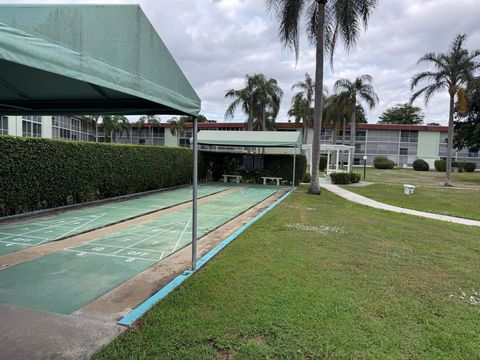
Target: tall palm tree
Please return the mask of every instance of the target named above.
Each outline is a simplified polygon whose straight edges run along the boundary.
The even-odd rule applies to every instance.
[[[302,97],[300,93],[293,96],[291,108],[289,109],[287,113],[289,117],[294,117],[297,125],[301,124],[302,128],[302,143],[306,144],[308,140],[308,128],[311,128],[313,125],[313,108],[309,104],[308,100]]]
[[[251,131],[253,130],[254,114],[255,90],[258,79],[258,75],[252,75],[247,74],[245,77],[245,87],[239,90],[231,89],[226,92],[225,98],[229,98],[233,99],[232,103],[228,107],[225,114],[225,118],[232,118],[234,115],[238,107],[241,107],[244,113],[247,114],[247,130]]]
[[[333,136],[333,144],[336,144],[338,131],[339,128],[345,120],[347,112],[347,102],[345,101],[345,97],[340,94],[334,94],[325,98],[325,103],[323,116],[325,120],[324,121],[332,126]]]
[[[361,31],[361,24],[366,28],[370,15],[377,5],[378,0],[266,0],[268,11],[275,14],[279,22],[279,33],[282,43],[294,50],[297,61],[299,54],[300,24],[304,21],[308,38],[316,47],[315,91],[314,114],[314,135],[312,147],[312,162],[313,168],[309,193],[314,194],[320,194],[318,171],[320,158],[320,135],[322,123],[323,103],[322,95],[324,72],[324,58],[325,52],[330,54],[331,63],[333,63],[333,56],[336,45],[338,39],[342,40],[347,51],[354,47]]]
[[[346,98],[348,108],[350,109],[351,118],[350,137],[350,146],[355,147],[356,141],[356,118],[358,101],[364,101],[370,109],[373,109],[379,101],[378,97],[374,90],[372,83],[373,83],[373,78],[369,75],[362,75],[353,81],[353,82],[347,79],[340,79],[335,83],[334,88],[337,94],[340,94]],[[353,165],[355,150],[352,150],[350,164]]]
[[[274,122],[279,113],[281,100],[283,96],[283,92],[275,79],[268,79],[262,74],[257,74],[255,79],[254,100],[254,117],[260,120],[262,132],[267,130],[267,120],[269,116]]]
[[[313,105],[315,89],[315,83],[307,72],[304,80],[297,82],[292,85],[292,91],[298,89],[299,91],[292,97],[292,107],[289,112],[289,116],[295,116],[296,123],[302,122],[302,140],[305,145],[308,138],[308,128],[313,127]]]
[[[424,94],[425,103],[428,103],[432,96],[440,92],[447,90],[450,97],[447,150],[447,160],[445,186],[451,186],[452,156],[453,148],[455,97],[461,94],[464,88],[473,78],[477,70],[480,70],[480,64],[477,60],[480,55],[480,50],[476,50],[471,52],[464,48],[464,44],[467,39],[467,35],[463,34],[457,36],[451,44],[448,53],[429,53],[424,56],[417,62],[429,64],[434,70],[425,71],[417,74],[413,77],[411,85],[412,90],[418,85],[423,82],[428,83],[412,95],[411,103],[420,96]]]

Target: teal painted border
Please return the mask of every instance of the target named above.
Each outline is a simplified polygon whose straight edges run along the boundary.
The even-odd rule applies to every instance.
[[[248,228],[281,202],[295,190],[290,190],[279,199],[272,204],[251,220],[238,229],[223,241],[197,261],[197,269],[194,271],[188,270],[178,276],[136,308],[124,317],[118,321],[118,324],[126,326],[130,326],[135,322],[157,303],[164,298],[194,273],[202,267],[224,248],[241,234]]]

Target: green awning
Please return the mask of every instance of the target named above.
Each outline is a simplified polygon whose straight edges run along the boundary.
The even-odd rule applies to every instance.
[[[302,144],[301,133],[296,131],[289,132],[283,131],[207,131],[203,130],[198,132],[198,144],[203,145],[230,146],[261,147],[300,147]]]
[[[197,115],[200,110],[200,100],[185,76],[145,15],[138,5],[0,5],[0,114],[186,114]]]

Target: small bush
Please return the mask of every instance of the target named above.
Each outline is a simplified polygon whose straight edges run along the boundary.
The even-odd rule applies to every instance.
[[[350,179],[351,183],[358,183],[360,181],[361,177],[361,175],[357,173],[351,172],[350,175]]]
[[[393,169],[395,165],[395,163],[391,160],[386,157],[382,156],[380,156],[375,158],[373,164],[376,169]]]
[[[320,159],[319,166],[319,170],[321,171],[325,171],[327,166],[327,157],[325,156],[321,156]]]
[[[303,182],[306,183],[310,183],[311,181],[311,177],[310,173],[305,173],[304,177],[303,178]]]
[[[413,162],[413,169],[416,171],[429,171],[429,165],[425,160],[421,159],[418,159]]]
[[[474,172],[476,168],[476,163],[468,162],[464,164],[464,170],[467,172]]]
[[[435,169],[439,172],[445,172],[446,170],[446,160],[436,160],[434,163],[434,165]]]
[[[464,169],[465,162],[464,164],[464,162],[454,161],[452,163],[452,167],[454,167],[458,169],[458,172],[463,173]]]
[[[345,185],[346,184],[357,183],[361,180],[361,176],[360,174],[351,172],[352,173],[331,173],[330,176],[331,182],[334,184],[341,184]]]

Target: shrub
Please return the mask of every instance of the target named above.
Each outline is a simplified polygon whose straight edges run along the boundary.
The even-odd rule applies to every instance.
[[[73,142],[47,139],[0,136],[0,215],[9,215],[24,212],[134,193],[189,183],[192,175],[192,153],[190,149],[147,146],[142,146]]]
[[[416,171],[429,171],[429,165],[425,160],[421,159],[416,159],[413,163],[413,169]]]
[[[351,182],[351,178],[350,173],[331,173],[330,176],[331,182],[334,184],[350,184]]]
[[[454,167],[458,169],[458,172],[462,173],[464,170],[464,164],[465,164],[464,162],[454,161],[452,163],[452,167]]]
[[[468,162],[467,161],[464,165],[464,168],[466,172],[474,172],[476,168],[476,163]]]
[[[380,156],[375,158],[373,164],[375,168],[380,169],[393,169],[395,165],[395,163],[391,160],[386,157],[382,156]]]
[[[351,172],[350,175],[350,179],[351,183],[356,183],[360,182],[361,178],[361,175],[357,173]]]
[[[221,180],[223,174],[237,174],[242,175],[245,182],[254,183],[261,183],[261,176],[269,176],[280,177],[291,183],[292,181],[293,155],[273,154],[267,154],[263,155],[263,170],[246,170],[244,162],[244,154],[200,151],[199,154],[199,178],[213,181],[217,181]],[[302,181],[307,169],[307,160],[305,155],[296,155],[296,171],[295,171],[296,185]]]
[[[305,183],[310,183],[311,181],[311,177],[310,173],[306,172],[308,173],[305,173],[305,174],[302,181]]]
[[[321,171],[325,171],[327,166],[327,157],[325,156],[321,156],[320,159],[319,166],[319,170]]]
[[[341,172],[343,173],[331,173],[330,176],[331,182],[334,184],[344,184],[357,183],[361,180],[361,176],[360,174],[351,172],[352,173],[347,173]]]
[[[446,170],[446,160],[436,160],[434,163],[434,165],[435,169],[439,172],[445,172]]]

